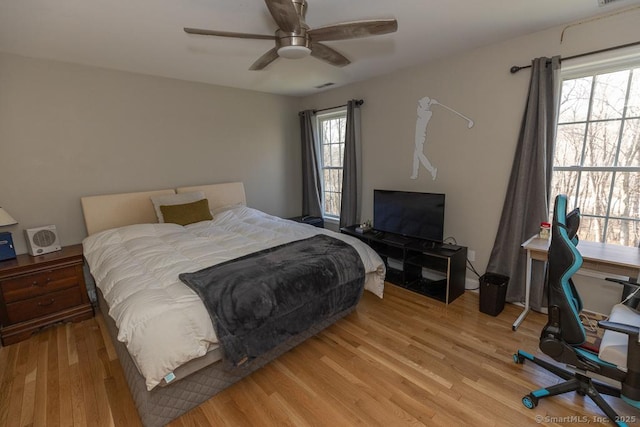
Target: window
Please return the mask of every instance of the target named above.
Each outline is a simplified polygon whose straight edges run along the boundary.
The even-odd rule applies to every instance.
[[[346,122],[346,111],[342,110],[341,111],[318,115],[317,118],[318,140],[320,145],[322,180],[322,190],[323,216],[326,218],[338,219],[340,215],[342,192],[343,162]]]
[[[638,247],[640,240],[640,62],[624,69],[584,72],[579,75],[568,76],[564,73],[563,77],[551,191],[552,201],[558,193],[566,193],[570,201],[569,206],[580,206],[581,212],[580,239]]]

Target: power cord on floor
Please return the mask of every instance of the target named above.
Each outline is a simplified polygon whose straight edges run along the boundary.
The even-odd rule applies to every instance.
[[[579,316],[584,327],[587,331],[592,332],[596,332],[597,330],[597,322],[589,317],[582,313],[580,313]]]
[[[469,259],[467,257],[466,263],[467,261],[467,269],[471,271],[472,271],[479,279],[481,275],[479,274]]]
[[[469,259],[467,257],[466,261],[467,265],[466,268],[474,273],[478,278],[479,280],[480,276],[480,275],[475,268]],[[471,291],[480,289],[479,288],[479,285],[478,287],[465,289],[466,290],[471,290]]]
[[[481,275],[477,272],[477,271],[469,259],[467,257],[466,262],[467,264],[466,269],[472,271],[479,279]],[[457,245],[457,242],[454,236],[449,236],[443,239],[443,243],[447,243]],[[478,290],[479,286],[475,288],[464,289],[467,290]]]

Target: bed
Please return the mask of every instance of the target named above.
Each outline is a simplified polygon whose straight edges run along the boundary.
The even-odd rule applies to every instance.
[[[236,182],[156,191],[85,197],[81,200],[88,236],[83,242],[86,259],[97,286],[98,301],[114,344],[142,422],[147,426],[165,425],[351,312],[355,305],[316,322],[265,353],[261,354],[249,363],[232,368],[225,360],[209,315],[202,300],[188,287],[178,279],[178,275],[229,263],[236,259],[321,235],[330,236],[348,244],[358,253],[365,271],[364,288],[382,297],[384,282],[384,264],[375,252],[358,240],[348,236],[273,216],[246,206],[244,185]],[[196,194],[205,195],[213,219],[183,226],[169,223],[158,224],[158,215],[150,199],[165,196]]]

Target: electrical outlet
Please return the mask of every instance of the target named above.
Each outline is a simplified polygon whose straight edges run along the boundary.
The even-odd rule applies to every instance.
[[[467,255],[467,257],[470,262],[474,262],[475,260],[475,256],[476,254],[474,250],[468,250]]]

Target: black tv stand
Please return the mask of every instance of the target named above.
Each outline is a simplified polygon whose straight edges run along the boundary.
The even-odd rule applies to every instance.
[[[467,248],[463,246],[445,244],[428,240],[412,238],[395,234],[373,230],[362,233],[355,232],[357,225],[340,228],[341,232],[358,238],[373,248],[381,257],[385,263],[387,275],[385,280],[418,293],[434,298],[448,304],[464,293],[465,288]]]
[[[381,238],[382,241],[386,243],[393,244],[405,245],[411,242],[413,240],[412,239],[404,236],[388,233],[380,232],[378,233],[382,233]]]

